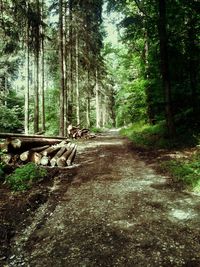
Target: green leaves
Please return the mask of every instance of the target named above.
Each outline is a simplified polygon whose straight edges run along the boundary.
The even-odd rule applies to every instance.
[[[47,173],[47,171],[38,166],[37,166],[33,163],[29,163],[24,166],[17,169],[10,175],[6,177],[6,181],[10,186],[12,190],[17,191],[23,191],[29,189],[33,183],[45,177]]]
[[[166,171],[172,176],[175,181],[177,181],[181,182],[195,191],[200,191],[200,166],[199,159],[200,155],[198,153],[197,155],[187,160],[186,159],[174,160],[168,161],[161,164],[161,168],[165,171]]]

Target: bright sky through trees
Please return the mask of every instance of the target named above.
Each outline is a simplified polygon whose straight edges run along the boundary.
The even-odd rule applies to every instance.
[[[119,13],[115,12],[108,14],[106,10],[106,4],[104,4],[103,9],[103,19],[105,30],[107,35],[104,41],[107,43],[109,42],[114,46],[118,46],[119,44],[119,39],[117,25],[121,19],[119,16]]]

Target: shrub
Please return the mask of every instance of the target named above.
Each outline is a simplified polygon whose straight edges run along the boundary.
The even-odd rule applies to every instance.
[[[166,129],[163,123],[162,123],[155,125],[150,125],[141,121],[136,123],[135,123],[127,128],[122,129],[120,133],[123,135],[127,136],[130,140],[132,140],[135,145],[138,146],[149,148],[166,148],[170,147],[170,143],[168,139],[166,137]]]
[[[200,154],[198,154],[194,156],[187,160],[173,160],[167,161],[161,164],[161,167],[163,171],[167,171],[173,178],[174,181],[182,182],[185,185],[191,189],[195,191],[200,191],[200,164],[199,160]]]
[[[104,129],[95,127],[91,127],[93,128],[90,128],[91,132],[96,133],[101,133],[105,131]]]
[[[33,183],[40,180],[44,177],[46,176],[47,172],[46,170],[38,166],[33,163],[29,163],[21,167],[16,169],[13,173],[6,177],[6,181],[10,186],[12,190],[17,191],[23,191],[29,189]]]

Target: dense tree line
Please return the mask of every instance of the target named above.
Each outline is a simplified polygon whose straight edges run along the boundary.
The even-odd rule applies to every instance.
[[[68,123],[79,124],[89,127],[94,126],[100,127],[106,124],[112,123],[109,106],[110,96],[109,89],[107,86],[107,74],[101,53],[103,36],[102,21],[102,0],[87,1],[65,0],[55,0],[49,1],[39,0],[35,1],[29,0],[19,0],[15,1],[11,0],[3,0],[0,2],[1,46],[1,108],[5,111],[16,113],[16,107],[19,107],[21,113],[16,127],[9,127],[3,119],[1,123],[1,130],[12,131],[23,128],[21,119],[24,110],[24,131],[37,133],[46,131],[55,134],[66,135],[67,127]],[[5,99],[10,99],[11,95],[15,92],[16,97],[14,99],[15,104],[11,109]],[[17,98],[24,99],[24,103],[18,106]],[[17,87],[15,81],[21,81]],[[14,113],[10,120],[15,118]]]
[[[124,73],[120,81],[121,87],[117,96],[117,118],[119,125],[125,124],[142,119],[146,119],[152,124],[158,123],[165,121],[167,126],[169,135],[172,136],[179,132],[180,128],[199,127],[199,119],[200,112],[199,108],[200,92],[200,63],[200,41],[200,5],[199,1],[167,1],[163,0],[153,1],[144,0],[140,1],[115,1],[109,0],[109,10],[117,10],[123,14],[123,18],[118,26],[121,32],[121,38],[125,45],[124,51],[118,50],[113,52],[118,54],[119,62],[123,66],[119,72]],[[126,103],[122,108],[121,102]]]
[[[14,131],[23,130],[27,133],[45,131],[52,134],[66,135],[66,131],[68,123],[79,124],[89,127],[94,126],[98,127],[111,125],[122,126],[137,121],[144,120],[152,124],[164,123],[167,127],[168,133],[171,137],[182,132],[187,128],[199,129],[200,71],[199,59],[200,55],[200,5],[199,1],[136,0],[132,1],[96,0],[53,0],[49,1],[41,0],[0,0],[0,102],[0,111],[2,115],[0,119],[0,131]],[[109,43],[102,44],[105,34],[102,24],[102,12],[103,4],[107,4],[108,12],[116,11],[121,19],[117,26],[119,31],[120,39],[119,45],[114,47]]]

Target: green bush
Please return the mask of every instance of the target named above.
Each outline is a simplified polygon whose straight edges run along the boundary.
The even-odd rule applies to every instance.
[[[138,146],[149,148],[167,148],[171,146],[170,142],[169,141],[166,137],[166,130],[165,126],[161,123],[156,125],[150,125],[144,122],[145,121],[142,121],[135,123],[127,128],[123,128],[120,132],[122,135],[126,136],[131,140],[132,140],[135,145]]]
[[[166,172],[167,172],[173,177],[174,181],[182,182],[185,185],[191,189],[195,191],[200,191],[200,154],[198,154],[194,156],[187,160],[173,160],[167,161],[161,164],[161,169]]]
[[[23,191],[29,189],[33,183],[41,179],[46,176],[47,172],[46,170],[38,166],[33,163],[29,163],[21,167],[16,169],[13,173],[6,177],[6,181],[10,186],[12,190],[17,191]]]
[[[101,133],[105,131],[104,129],[95,127],[92,127],[90,130],[91,132],[96,133]]]

